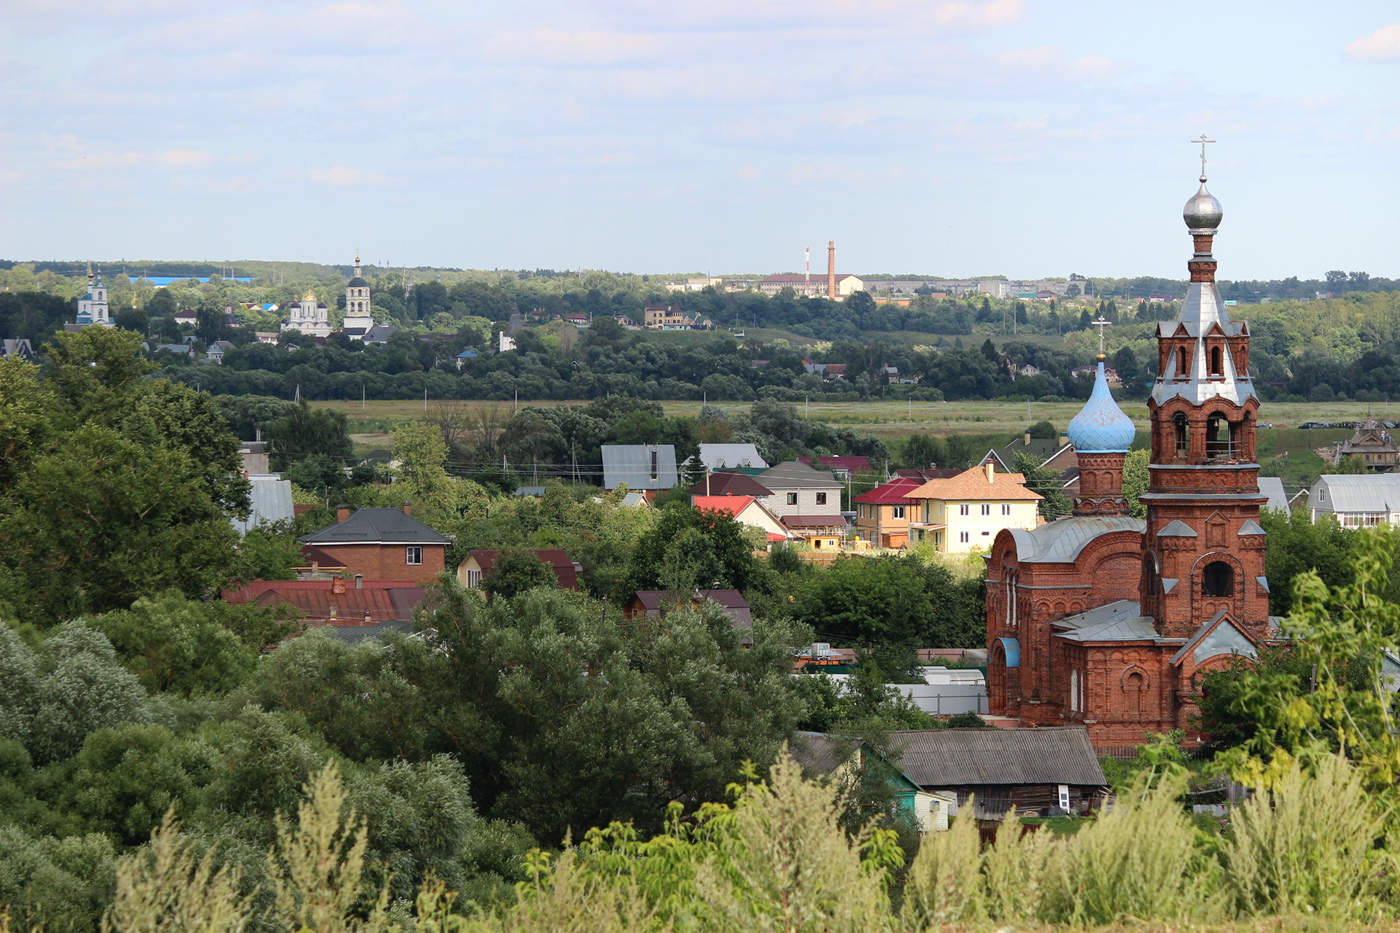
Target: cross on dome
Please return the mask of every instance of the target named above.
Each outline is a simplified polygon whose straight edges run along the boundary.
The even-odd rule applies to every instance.
[[[1202,133],[1198,139],[1191,140],[1192,144],[1199,143],[1201,146],[1201,182],[1206,181],[1206,145],[1217,141],[1207,138],[1206,134]]]

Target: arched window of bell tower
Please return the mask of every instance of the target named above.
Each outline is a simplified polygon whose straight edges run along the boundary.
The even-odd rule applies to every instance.
[[[1203,595],[1210,597],[1228,597],[1233,595],[1234,574],[1230,565],[1223,561],[1215,561],[1210,563],[1204,568],[1203,577]]]
[[[1209,369],[1210,376],[1223,376],[1224,372],[1223,367],[1223,349],[1219,346],[1215,346],[1210,348],[1209,359],[1210,357]]]
[[[1178,347],[1176,354],[1176,374],[1181,377],[1187,376],[1187,363],[1188,359],[1186,347]]]
[[[1174,415],[1172,419],[1176,456],[1187,456],[1189,449],[1189,435],[1186,414],[1179,412]]]
[[[1209,459],[1231,459],[1233,455],[1233,446],[1232,441],[1236,431],[1235,427],[1228,422],[1224,414],[1216,413],[1209,416],[1207,421],[1206,438],[1206,454]]]

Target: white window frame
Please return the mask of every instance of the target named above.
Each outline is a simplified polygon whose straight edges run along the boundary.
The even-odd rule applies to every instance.
[[[892,510],[891,515],[892,519],[903,519],[906,517],[905,506],[899,505],[891,506]]]
[[[991,513],[991,508],[990,504],[983,503],[981,507],[981,516],[989,516]]]
[[[418,545],[406,545],[405,555],[406,565],[415,566],[423,564],[423,547]]]
[[[960,543],[969,543],[970,538],[969,536],[969,532],[965,531],[960,532]]]
[[[1002,504],[1001,510],[1002,509],[1001,513],[1003,516],[1007,516],[1011,515],[1011,504]]]
[[[965,516],[969,515],[970,508],[969,504],[961,504],[959,507],[959,513],[961,516]]]
[[[791,506],[796,506],[798,503],[798,493],[794,492],[788,492],[786,495],[786,505]]]

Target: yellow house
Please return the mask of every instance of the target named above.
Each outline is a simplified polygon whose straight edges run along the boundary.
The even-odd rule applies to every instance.
[[[910,545],[929,539],[939,553],[964,554],[979,548],[989,548],[997,532],[1006,528],[1033,530],[1038,524],[1037,504],[1043,497],[1024,486],[1024,476],[1019,473],[997,473],[992,461],[948,478],[931,480],[907,493],[908,498],[917,502],[909,525]]]

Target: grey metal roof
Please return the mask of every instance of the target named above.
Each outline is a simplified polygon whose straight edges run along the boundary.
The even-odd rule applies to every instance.
[[[1131,600],[1118,600],[1072,616],[1053,621],[1055,626],[1069,626],[1071,630],[1055,633],[1058,638],[1081,643],[1090,642],[1155,640],[1158,635],[1151,618],[1142,616],[1139,603]]]
[[[1177,519],[1170,522],[1158,533],[1158,537],[1184,537],[1191,538],[1198,537],[1197,533],[1181,520]]]
[[[1252,519],[1247,519],[1241,526],[1237,533],[1241,535],[1257,535],[1266,534],[1265,529]]]
[[[1400,474],[1338,474],[1320,476],[1309,493],[1308,509],[1319,512],[1348,513],[1368,512],[1381,513],[1400,510]]]
[[[624,484],[631,490],[669,490],[679,484],[674,445],[661,445],[605,445],[601,447],[604,471],[604,489],[615,489]],[[652,472],[652,453],[656,453],[656,473]]]
[[[382,622],[366,625],[329,625],[323,626],[339,639],[351,644],[373,638],[377,638],[388,633],[411,634],[413,629],[413,622],[394,620],[387,620]]]
[[[1196,405],[1220,396],[1240,405],[1250,398],[1257,398],[1251,378],[1236,371],[1230,352],[1223,353],[1223,378],[1209,378],[1204,337],[1216,324],[1227,337],[1245,332],[1243,323],[1230,321],[1214,282],[1191,282],[1176,321],[1159,323],[1158,337],[1172,336],[1181,326],[1195,342],[1186,374],[1178,378],[1174,365],[1158,375],[1151,397],[1160,405],[1175,397],[1181,397]]]
[[[1225,610],[1221,610],[1204,623],[1170,660],[1174,666],[1187,656],[1192,654],[1194,663],[1198,664],[1212,657],[1228,653],[1250,658],[1257,658],[1257,651],[1252,641],[1228,618]]]
[[[1067,784],[1082,786],[1102,786],[1107,784],[1085,729],[1080,726],[1019,729],[946,729],[892,732],[890,738],[900,769],[921,788],[943,788],[984,785]]]
[[[769,465],[759,454],[755,445],[751,443],[700,443],[699,448],[699,456],[702,463],[711,470],[715,470],[730,467],[744,467],[767,469]]]
[[[758,475],[757,479],[762,485],[775,492],[799,489],[839,489],[841,485],[829,470],[818,470],[796,460],[778,464]]]
[[[1290,513],[1288,499],[1281,477],[1261,476],[1257,478],[1259,491],[1269,497],[1263,508],[1280,512],[1286,515]]]
[[[277,474],[249,475],[251,512],[246,520],[233,520],[233,525],[241,534],[245,534],[251,529],[260,525],[293,519],[294,511],[290,481],[284,480]]]
[[[302,543],[324,546],[342,544],[370,543],[393,544],[450,544],[452,540],[397,508],[364,508],[354,512],[344,521],[299,538]]]
[[[1111,516],[1091,516],[1063,518],[1040,526],[1032,530],[1012,529],[1011,533],[1016,543],[1018,560],[1022,563],[1072,563],[1090,542],[1104,534],[1126,531],[1136,532],[1140,535],[1146,530],[1143,520],[1124,515]]]

